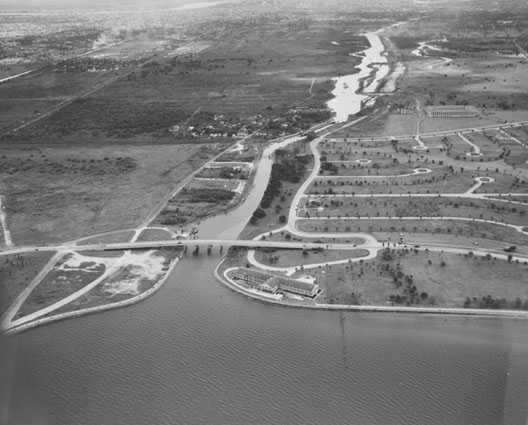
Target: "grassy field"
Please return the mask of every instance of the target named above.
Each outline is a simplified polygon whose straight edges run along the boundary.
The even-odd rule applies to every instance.
[[[252,162],[256,159],[259,154],[259,146],[255,144],[251,145],[246,142],[241,150],[231,150],[226,152],[217,159],[218,162]]]
[[[50,313],[49,316],[65,313],[87,308],[101,306],[126,300],[138,295],[148,290],[162,278],[168,269],[170,263],[176,257],[180,255],[181,248],[173,248],[171,249],[164,249],[156,251],[154,257],[160,258],[162,262],[162,267],[160,273],[155,273],[151,275],[139,275],[134,264],[126,265],[121,268],[117,272],[101,281],[97,286],[85,294],[66,305]]]
[[[117,72],[90,72],[70,71],[66,72],[50,67],[44,67],[39,71],[10,81],[0,86],[0,97],[4,100],[2,106],[5,110],[1,122],[3,131],[14,129],[25,122],[49,111],[63,102],[68,101],[96,87],[101,87],[116,77]],[[0,143],[15,140],[27,143],[29,138],[41,137],[40,143],[49,141],[56,142],[51,137],[48,141],[48,134],[51,130],[50,124],[63,116],[65,112],[59,111],[41,120],[44,124],[36,124],[25,128],[17,135],[12,134],[1,138]],[[75,110],[76,105],[83,102],[79,99],[64,109]],[[55,137],[64,133],[65,129],[61,126]],[[124,73],[126,67],[122,67],[119,72]],[[84,116],[78,116],[77,121],[82,120]],[[41,131],[35,131],[34,126],[41,129]],[[85,128],[81,123],[79,129]],[[58,129],[58,124],[54,125]]]
[[[485,172],[484,175],[494,178],[494,181],[483,185],[474,192],[478,193],[528,193],[528,177],[518,177],[507,174]]]
[[[412,216],[417,217],[421,216],[426,217],[435,216],[477,218],[522,225],[528,222],[528,205],[510,204],[488,200],[443,197],[439,198],[410,198],[406,197],[400,198],[341,198],[337,197],[325,200],[319,208],[305,208],[303,216],[314,217],[338,216],[345,217],[359,216],[364,217],[401,217]]]
[[[361,245],[365,241],[361,238],[337,238],[317,237],[317,234],[313,237],[299,237],[285,231],[281,231],[273,234],[265,236],[265,240],[278,241],[291,241],[304,242],[329,243],[333,242],[346,243]]]
[[[105,265],[91,259],[78,263],[75,259],[73,264],[69,261],[73,258],[73,254],[68,254],[59,260],[52,269],[32,292],[22,305],[18,312],[16,317],[21,317],[48,306],[73,293],[79,290],[102,275],[105,270]]]
[[[227,179],[239,179],[248,180],[251,171],[249,167],[232,166],[224,166],[220,167],[214,166],[216,167],[208,167],[203,169],[196,177],[203,178],[211,178],[218,179],[216,178]]]
[[[256,251],[255,257],[260,263],[276,267],[285,267],[318,263],[322,263],[346,259],[363,257],[368,255],[368,251],[363,249],[352,250],[339,252],[338,251],[300,250],[292,250],[286,249],[282,250],[270,249],[261,249]]]
[[[124,242],[128,242],[133,237],[134,233],[133,231],[117,231],[111,233],[98,236],[91,237],[84,239],[79,242],[79,245],[96,244],[117,243]]]
[[[161,229],[144,229],[146,230],[142,231],[138,238],[138,241],[148,241],[167,240],[172,239],[172,235],[168,231]]]
[[[243,196],[245,190],[237,191],[240,185],[238,180],[224,179],[226,180],[192,179],[182,190],[172,197],[164,208],[156,218],[154,222],[166,226],[184,227],[194,224],[203,219],[217,214],[237,205]]]
[[[447,167],[439,167],[430,173],[420,174],[405,177],[381,178],[372,179],[367,177],[356,177],[352,176],[340,179],[327,179],[321,178],[315,179],[308,189],[307,193],[316,194],[368,194],[372,193],[376,194],[439,193],[464,193],[476,184],[475,177],[491,177],[495,181],[481,185],[475,192],[479,193],[528,193],[528,178],[521,177],[490,170],[470,170],[463,167],[459,170]]]
[[[428,174],[420,174],[408,177],[382,178],[372,179],[360,177],[349,177],[337,180],[335,179],[316,179],[308,189],[308,193],[317,194],[367,194],[371,193],[382,194],[401,193],[399,194],[414,193],[462,193],[471,188],[474,184],[474,180],[470,173],[466,173],[452,172],[446,169],[442,170],[440,169]]]
[[[528,245],[528,236],[524,235],[513,229],[488,223],[481,223],[468,221],[446,220],[404,220],[396,219],[378,220],[329,220],[325,219],[317,220],[299,220],[297,225],[300,230],[320,233],[325,232],[355,232],[378,233],[391,233],[395,236],[391,240],[396,241],[400,233],[407,234],[411,239],[413,234],[420,233],[429,234],[431,243],[436,235],[451,235],[455,237],[460,236],[493,240],[507,242],[511,244]]]
[[[37,117],[41,113],[59,104],[62,98],[45,98],[29,99],[24,98],[10,99],[3,100],[0,105],[0,134],[12,128],[22,124],[26,120]]]
[[[0,315],[3,313],[20,293],[40,271],[51,258],[54,253],[50,252],[37,252],[33,253],[16,254],[0,257]]]
[[[265,15],[246,20],[231,16],[193,30],[191,37],[205,48],[188,54],[172,54],[144,45],[146,57],[122,70],[105,88],[77,99],[70,105],[11,136],[8,140],[27,143],[74,143],[78,145],[113,142],[186,143],[213,140],[207,135],[213,132],[228,139],[240,130],[259,130],[268,135],[278,135],[306,128],[329,117],[325,104],[333,88],[332,77],[350,72],[360,59],[349,54],[364,49],[368,44],[364,36],[354,35],[365,27],[354,17],[339,21],[321,19],[293,21],[290,17]],[[3,98],[24,97],[68,96],[82,87],[92,87],[107,76],[105,72],[62,72],[57,76],[53,70],[48,71],[6,89]],[[54,90],[55,85],[64,86],[62,91]]]
[[[96,233],[132,227],[138,224],[168,192],[172,190],[189,174],[221,149],[220,145],[169,145],[152,147],[142,146],[91,148],[70,148],[14,149],[4,150],[0,156],[1,170],[0,192],[4,195],[8,223],[14,242],[20,244],[62,241]]]
[[[519,127],[509,128],[505,130],[506,132],[507,133],[512,135],[521,141],[521,142],[528,143],[528,127],[526,126],[523,126]]]
[[[463,307],[468,296],[472,302],[467,306],[485,308],[528,308],[528,279],[527,266],[504,261],[471,256],[440,253],[394,251],[388,254],[380,254],[376,260],[342,266],[333,266],[315,271],[318,282],[324,290],[323,300],[330,303],[354,304],[439,306],[444,307]],[[501,301],[490,303],[488,296]]]

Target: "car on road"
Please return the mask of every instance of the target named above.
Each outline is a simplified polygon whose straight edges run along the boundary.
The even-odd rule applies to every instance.
[[[509,247],[502,249],[506,252],[515,252],[516,250],[516,246],[513,245]]]

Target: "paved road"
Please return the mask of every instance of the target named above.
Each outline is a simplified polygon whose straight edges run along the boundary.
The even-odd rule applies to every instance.
[[[39,246],[26,246],[0,251],[0,256],[11,255],[24,252],[52,251],[69,252],[111,251],[122,250],[142,250],[189,246],[193,247],[197,246],[202,247],[224,247],[235,246],[253,248],[297,249],[324,249],[341,250],[358,249],[351,244],[344,243],[338,244],[335,243],[331,244],[312,242],[282,241],[266,240],[242,240],[236,239],[232,240],[216,239],[183,239],[181,240],[143,241],[97,244],[75,245],[74,244]],[[318,234],[308,234],[312,237],[325,237],[324,235]],[[298,233],[307,234],[303,232]]]

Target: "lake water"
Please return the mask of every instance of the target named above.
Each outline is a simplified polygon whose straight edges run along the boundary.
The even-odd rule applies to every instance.
[[[150,299],[128,308],[61,322],[29,331],[2,342],[9,355],[4,366],[13,368],[11,377],[3,376],[2,384],[10,393],[10,403],[3,403],[5,424],[43,425],[54,424],[140,425],[181,424],[277,424],[421,424],[525,425],[528,412],[528,335],[525,321],[465,318],[308,311],[273,306],[246,298],[220,285],[211,275],[219,257],[185,258],[163,288]]]

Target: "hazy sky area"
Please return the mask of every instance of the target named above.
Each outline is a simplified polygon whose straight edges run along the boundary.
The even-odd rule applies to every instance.
[[[0,0],[0,11],[11,10],[60,9],[75,9],[79,8],[88,9],[102,9],[141,8],[164,8],[177,7],[186,4],[209,2],[213,2],[215,0]]]

